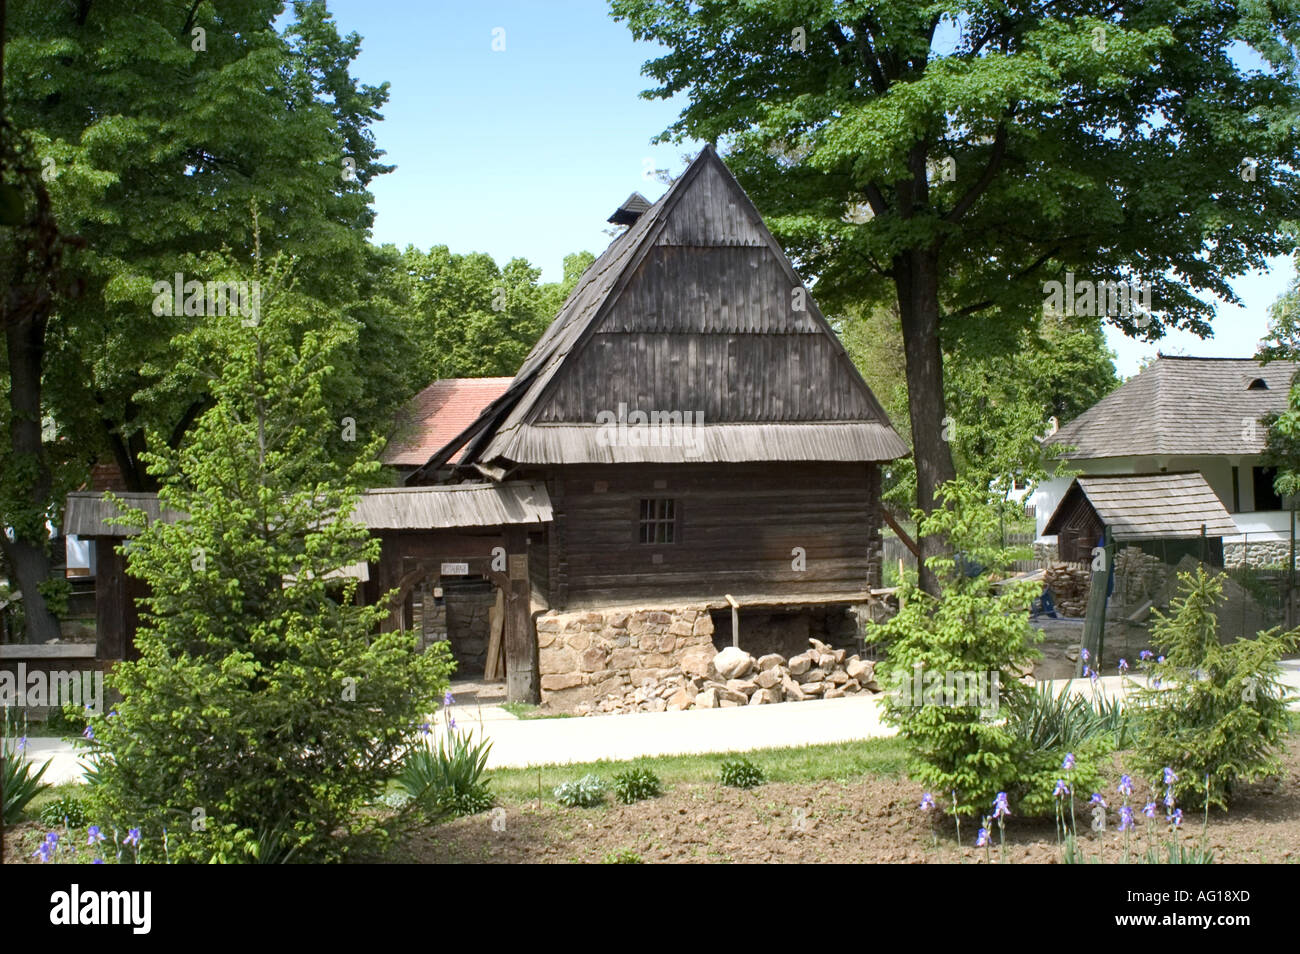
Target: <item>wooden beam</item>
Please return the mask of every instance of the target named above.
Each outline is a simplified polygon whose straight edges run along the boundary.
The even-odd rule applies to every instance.
[[[96,537],[95,541],[96,551],[96,657],[102,661],[109,662],[125,659],[126,650],[126,590],[124,570],[124,557],[117,550],[118,540],[110,537]]]
[[[505,529],[505,540],[508,582],[505,592],[505,659],[508,701],[535,704],[540,701],[539,650],[531,613],[529,567],[527,547],[527,528],[523,526],[510,526]]]
[[[880,508],[881,514],[884,520],[897,536],[912,553],[920,560],[920,549],[918,545],[907,533],[893,516],[888,508],[882,504]]]

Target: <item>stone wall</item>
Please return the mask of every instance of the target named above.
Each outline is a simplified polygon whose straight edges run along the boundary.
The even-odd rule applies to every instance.
[[[714,627],[709,611],[701,606],[667,609],[646,609],[560,612],[551,610],[536,617],[542,705],[569,712],[612,694],[624,694],[650,681],[655,683],[673,675],[688,674],[705,675],[715,653],[712,641]]]
[[[1290,557],[1290,540],[1261,542],[1251,541],[1248,546],[1242,543],[1223,543],[1225,568],[1236,568],[1246,565],[1253,567],[1278,567],[1285,568]],[[1300,568],[1300,544],[1298,544],[1297,568]]]
[[[450,639],[452,654],[457,664],[453,678],[479,678],[484,673],[487,647],[490,635],[489,613],[495,598],[493,590],[487,587],[447,585],[444,589],[444,598],[440,601],[434,600],[432,584],[424,584],[420,590],[419,613],[419,628],[422,634],[421,649],[435,642]]]

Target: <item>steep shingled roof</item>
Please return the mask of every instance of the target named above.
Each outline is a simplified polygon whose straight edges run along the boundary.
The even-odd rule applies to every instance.
[[[803,287],[786,257],[763,224],[758,213],[711,146],[706,147],[668,191],[621,234],[587,270],[522,366],[510,388],[454,441],[466,442],[462,462],[484,464],[673,461],[813,460],[884,461],[907,455],[908,450],[810,296],[804,314],[782,320],[809,341],[826,337],[831,360],[864,412],[850,418],[823,421],[791,419],[705,422],[689,455],[680,447],[608,446],[600,441],[594,422],[537,423],[558,372],[597,328],[657,243],[696,252],[714,239],[728,247],[773,253],[781,280],[794,287]],[[673,211],[702,175],[709,184],[721,183],[718,194],[708,194],[692,216],[673,218]],[[734,334],[775,338],[767,316],[746,314],[744,301],[733,301],[731,321],[757,321]],[[409,479],[425,479],[449,457],[450,443]]]
[[[1177,357],[1160,355],[1152,364],[1053,435],[1052,442],[1076,448],[1065,455],[1070,460],[1139,456],[1218,455],[1258,454],[1264,450],[1266,433],[1263,427],[1250,427],[1249,422],[1286,408],[1291,380],[1297,369],[1296,363],[1279,361],[1263,366],[1253,359]],[[1251,389],[1251,382],[1261,379],[1268,387]]]

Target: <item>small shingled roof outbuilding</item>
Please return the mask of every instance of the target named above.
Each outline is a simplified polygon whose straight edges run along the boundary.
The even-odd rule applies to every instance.
[[[1074,480],[1043,530],[1046,535],[1058,534],[1066,516],[1076,509],[1081,494],[1117,542],[1198,538],[1204,532],[1207,538],[1238,534],[1236,525],[1218,497],[1199,472],[1079,477]]]

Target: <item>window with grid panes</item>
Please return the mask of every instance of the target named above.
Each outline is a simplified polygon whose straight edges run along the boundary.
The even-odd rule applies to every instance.
[[[639,542],[643,544],[673,544],[676,540],[676,500],[669,498],[643,498],[640,502],[639,531]]]

